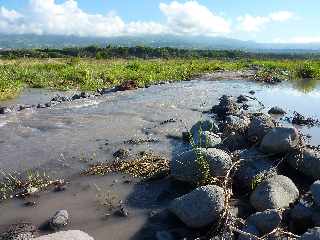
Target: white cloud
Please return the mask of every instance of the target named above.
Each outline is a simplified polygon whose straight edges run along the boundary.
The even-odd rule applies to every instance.
[[[237,18],[237,19],[240,24],[239,28],[241,31],[252,32],[256,32],[260,31],[262,27],[266,24],[270,22],[270,19],[267,17],[256,16],[252,16],[248,14],[244,15],[246,16],[241,16]]]
[[[98,14],[90,14],[79,8],[76,0],[66,0],[59,4],[54,0],[29,0],[29,6],[21,13],[1,7],[0,10],[0,32],[5,33],[24,33],[47,34],[73,35],[84,36],[102,36],[104,37],[113,36],[145,34],[159,34],[163,33],[184,34],[196,35],[200,34],[207,35],[212,35],[230,32],[230,25],[226,20],[216,15],[207,8],[196,1],[188,1],[184,3],[179,3],[174,1],[169,4],[160,4],[160,10],[166,17],[168,21],[164,24],[147,21],[126,22],[119,16],[114,13]]]
[[[203,35],[215,35],[223,33],[230,33],[230,24],[222,17],[216,15],[212,12],[206,7],[200,4],[196,1],[189,1],[184,3],[180,3],[176,1],[174,1],[169,4],[161,3],[160,5],[160,9],[167,18],[167,25],[170,30],[175,33],[180,34]]]
[[[243,16],[238,17],[237,19],[239,23],[239,25],[238,29],[242,31],[249,32],[258,32],[262,30],[267,24],[274,22],[284,22],[290,20],[295,15],[291,12],[287,11],[280,11],[271,13],[267,16],[254,16],[247,14]]]
[[[288,20],[294,17],[294,14],[292,12],[286,11],[278,11],[280,12],[275,12],[270,14],[269,16],[272,21],[283,22]]]

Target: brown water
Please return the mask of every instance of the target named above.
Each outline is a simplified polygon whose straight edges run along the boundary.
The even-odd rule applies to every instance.
[[[166,194],[173,184],[165,181],[139,184],[125,184],[124,177],[117,175],[102,177],[79,177],[79,172],[91,162],[113,160],[112,154],[121,147],[130,148],[133,154],[143,150],[152,150],[169,158],[186,148],[181,141],[171,137],[179,135],[202,117],[201,111],[211,108],[222,94],[234,95],[247,94],[251,90],[257,91],[255,95],[265,104],[267,110],[272,106],[284,107],[290,115],[295,110],[309,117],[320,118],[320,87],[313,82],[313,89],[300,84],[283,84],[272,86],[243,81],[194,81],[154,86],[146,89],[114,93],[95,99],[87,99],[60,104],[48,109],[30,110],[0,116],[0,168],[9,171],[15,170],[20,171],[31,168],[40,168],[52,175],[68,178],[70,182],[67,191],[60,193],[47,192],[40,195],[37,208],[24,207],[21,199],[0,204],[0,226],[23,220],[30,221],[38,225],[42,223],[58,209],[67,209],[72,217],[69,229],[81,229],[94,236],[96,240],[111,239],[154,239],[155,230],[166,229],[168,219],[172,220],[177,226],[181,227],[176,219],[161,216],[153,223],[149,216],[151,211],[164,208],[175,194]],[[128,218],[114,217],[105,218],[106,210],[97,203],[101,192],[114,196],[117,201],[122,199],[130,213]],[[19,98],[5,104],[21,103],[28,104],[46,103],[56,92],[29,89]],[[320,128],[301,128],[301,130],[312,135],[311,144],[320,145]],[[132,146],[124,142],[133,138],[151,138],[159,141]],[[161,122],[174,118],[175,122],[165,124]],[[102,190],[97,192],[97,187]]]

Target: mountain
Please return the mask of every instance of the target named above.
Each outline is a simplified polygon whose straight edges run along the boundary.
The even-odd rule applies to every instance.
[[[155,35],[115,37],[104,38],[98,37],[58,36],[60,35],[35,35],[31,34],[13,35],[0,34],[0,48],[4,49],[29,48],[54,48],[77,47],[81,47],[90,45],[107,46],[105,45],[124,46],[133,46],[166,47],[193,49],[210,49],[233,50],[240,50],[258,52],[320,52],[320,43],[310,44],[285,44],[263,43],[259,43],[252,41],[244,41],[222,37],[187,36],[161,35]]]

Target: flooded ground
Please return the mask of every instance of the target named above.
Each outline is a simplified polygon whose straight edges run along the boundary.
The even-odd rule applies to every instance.
[[[79,173],[90,163],[112,160],[114,152],[120,148],[130,149],[132,155],[141,151],[151,150],[169,158],[182,151],[187,147],[177,137],[201,118],[201,112],[209,109],[218,102],[218,98],[223,94],[238,96],[240,94],[248,95],[251,90],[255,91],[255,95],[266,107],[266,111],[273,106],[279,106],[288,111],[288,117],[295,111],[320,120],[320,86],[313,82],[311,87],[300,83],[285,83],[278,85],[267,85],[246,81],[221,80],[217,81],[195,80],[193,81],[152,86],[148,88],[131,91],[111,93],[95,99],[86,99],[63,103],[47,109],[27,110],[0,116],[0,168],[6,171],[24,171],[31,168],[39,168],[52,175],[69,179],[70,184],[65,192],[59,193],[45,192],[39,197],[37,207],[23,207],[23,201],[19,200],[1,203],[0,227],[19,221],[29,221],[38,225],[42,223],[58,209],[67,209],[71,216],[71,225],[67,228],[84,230],[97,239],[134,239],[154,239],[155,230],[165,229],[165,223],[161,217],[157,220],[157,224],[150,224],[150,216],[166,205],[173,196],[166,192],[173,187],[171,182],[162,181],[142,184],[128,181],[127,177],[116,175],[101,177],[80,177]],[[121,200],[125,203],[130,213],[128,219],[114,216],[106,217],[107,210],[98,203],[102,193],[117,202]],[[44,103],[57,93],[40,90],[28,90],[19,98],[0,105],[20,104],[33,104]],[[320,146],[320,129],[316,127],[311,128],[303,127],[302,132],[312,135],[311,144]],[[145,140],[145,143],[131,144],[137,140]],[[179,221],[175,227],[179,228]],[[162,226],[159,222],[164,222]]]

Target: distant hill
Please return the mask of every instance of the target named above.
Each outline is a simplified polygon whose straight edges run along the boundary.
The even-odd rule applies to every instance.
[[[88,37],[67,36],[49,35],[33,35],[29,34],[19,35],[10,35],[0,34],[0,48],[5,49],[30,48],[54,48],[77,47],[81,47],[91,45],[104,46],[108,45],[119,46],[126,46],[130,47],[135,46],[162,47],[166,47],[190,49],[204,49],[239,50],[257,52],[292,52],[296,53],[303,52],[320,52],[320,43],[316,44],[283,44],[259,43],[252,41],[243,41],[229,38],[219,37],[206,37],[200,36],[188,37],[168,35],[152,35],[129,37],[112,37],[108,38]]]

